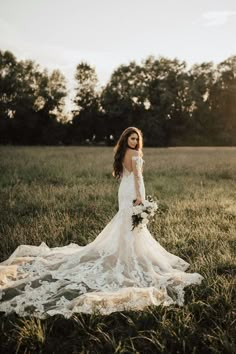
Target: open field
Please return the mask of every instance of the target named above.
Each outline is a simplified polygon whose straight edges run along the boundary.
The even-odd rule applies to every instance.
[[[236,353],[235,332],[236,323],[235,318],[236,222],[236,148],[170,148],[166,149],[144,148],[144,177],[147,194],[155,195],[169,207],[168,211],[159,216],[149,228],[154,237],[170,252],[181,257],[191,264],[190,272],[197,272],[203,275],[205,279],[201,285],[186,288],[186,306],[151,307],[144,311],[115,313],[108,316],[79,314],[70,320],[66,320],[59,316],[43,320],[31,318],[20,318],[14,315],[0,317],[0,353],[7,353],[98,353],[200,353]],[[20,243],[38,245],[44,240],[50,248],[74,242],[84,245],[93,240],[118,210],[117,194],[118,184],[111,175],[113,154],[112,148],[96,147],[21,147],[1,146],[0,151],[0,262],[8,257]]]

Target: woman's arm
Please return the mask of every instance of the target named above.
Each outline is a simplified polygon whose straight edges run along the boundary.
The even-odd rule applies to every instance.
[[[138,152],[136,150],[131,157],[132,163],[132,168],[134,177],[134,181],[136,194],[136,201],[134,205],[137,205],[141,203],[142,202],[141,197],[141,185],[142,173],[141,158]]]

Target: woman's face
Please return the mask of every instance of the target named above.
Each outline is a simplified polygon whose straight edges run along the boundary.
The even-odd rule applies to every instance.
[[[128,142],[127,140],[128,146],[128,147],[133,148],[135,148],[138,143],[139,139],[139,138],[138,134],[134,132],[135,133],[132,133],[128,138]]]

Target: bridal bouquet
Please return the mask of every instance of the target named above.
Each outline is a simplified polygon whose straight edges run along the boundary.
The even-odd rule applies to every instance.
[[[156,210],[158,209],[158,205],[157,200],[152,197],[148,195],[145,201],[139,205],[133,207],[132,222],[132,226],[133,226],[132,230],[136,227],[137,227],[141,228],[142,226],[147,224],[151,218],[155,215]]]

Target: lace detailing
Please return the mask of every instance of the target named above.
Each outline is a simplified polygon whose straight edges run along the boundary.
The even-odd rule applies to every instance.
[[[143,160],[137,156],[132,159],[134,171],[130,172],[126,170],[122,177],[118,192],[119,210],[94,241],[83,247],[73,244],[62,247],[50,248],[44,243],[39,246],[20,245],[6,261],[0,264],[0,310],[7,313],[15,312],[22,316],[31,315],[43,318],[57,314],[69,317],[76,312],[91,313],[95,310],[99,310],[102,314],[106,314],[127,309],[141,310],[150,305],[157,305],[184,304],[184,288],[191,284],[199,284],[203,278],[199,273],[186,273],[189,264],[179,257],[168,252],[153,238],[146,226],[140,230],[132,229],[132,204],[138,193],[145,199],[145,191],[143,177],[141,171]]]
[[[135,188],[136,194],[136,198],[137,198],[141,199],[142,197],[141,185],[142,175],[142,165],[143,161],[141,157],[139,156],[132,156],[132,165],[134,177]]]
[[[84,247],[73,247],[69,246],[63,247],[63,252],[58,248],[49,250],[41,246],[37,247],[40,255],[36,256],[36,249],[33,245],[34,260],[29,263],[22,264],[24,253],[28,254],[31,246],[23,246],[15,253],[14,264],[20,263],[17,267],[17,273],[14,278],[5,278],[1,287],[2,302],[0,304],[0,310],[9,313],[13,311],[22,316],[30,314],[44,319],[47,315],[61,314],[68,318],[75,312],[92,313],[95,309],[105,314],[126,309],[142,309],[151,304],[160,305],[158,304],[169,305],[173,303],[184,305],[184,287],[190,284],[196,284],[201,282],[202,277],[198,273],[190,274],[183,272],[190,265],[180,258],[167,252],[159,243],[154,240],[146,227],[140,233],[132,232],[124,211],[120,211],[116,215],[101,233],[94,242]],[[42,254],[42,248],[45,249],[45,255]],[[10,265],[5,265],[6,271]]]

